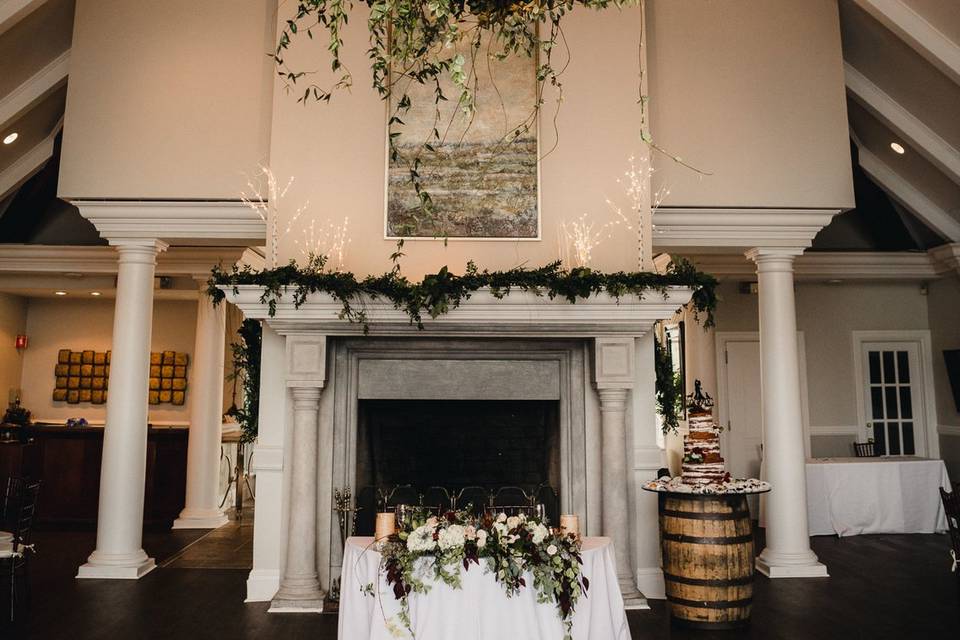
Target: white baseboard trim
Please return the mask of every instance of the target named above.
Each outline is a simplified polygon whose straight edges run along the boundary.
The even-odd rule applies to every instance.
[[[809,429],[810,436],[858,436],[861,430],[857,427],[848,425],[822,426],[815,426],[811,425]]]
[[[268,602],[272,601],[279,588],[279,570],[252,570],[248,576],[247,585],[247,594],[245,602]]]
[[[937,432],[941,435],[952,436],[956,436],[960,437],[960,426],[952,425],[938,425]]]

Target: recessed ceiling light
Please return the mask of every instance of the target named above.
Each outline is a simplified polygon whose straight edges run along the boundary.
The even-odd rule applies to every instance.
[[[100,296],[102,295],[101,292],[97,291],[94,291],[90,292],[91,297],[92,296]]]
[[[64,291],[55,291],[54,294],[58,296],[66,296],[68,292]]]
[[[892,142],[890,145],[891,149],[898,154],[904,154],[905,152],[905,148],[900,144],[896,142]]]
[[[17,132],[13,132],[4,137],[3,143],[8,145],[13,143],[18,139],[19,135]]]

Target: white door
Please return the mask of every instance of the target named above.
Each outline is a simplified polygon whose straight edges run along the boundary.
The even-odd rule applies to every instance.
[[[873,439],[876,447],[882,455],[915,455],[919,452],[925,452],[925,431],[919,348],[918,342],[862,342],[861,347],[862,368],[866,425],[866,437]]]
[[[723,425],[726,435],[726,450],[724,454],[728,470],[734,478],[760,478],[761,448],[763,437],[760,391],[761,386],[759,341],[735,341],[726,343],[726,412],[727,422]]]

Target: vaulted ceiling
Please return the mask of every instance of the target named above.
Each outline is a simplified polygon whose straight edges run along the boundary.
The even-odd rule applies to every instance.
[[[960,3],[955,0],[840,0],[839,5],[851,136],[856,145],[857,168],[884,191],[896,209],[904,214],[908,225],[927,227],[927,242],[960,242],[960,57]],[[899,144],[904,153],[891,149],[891,143]]]
[[[813,248],[829,250],[884,250],[923,249],[960,239],[960,0],[839,0],[839,5],[853,157],[857,209],[840,215],[818,236]],[[0,0],[0,140],[16,131],[17,140],[0,148],[0,242],[54,241],[60,230],[71,230],[61,241],[80,244],[100,241],[72,207],[55,199],[56,157],[65,104],[75,0]],[[893,141],[903,146],[903,155],[890,148]],[[78,218],[65,225],[62,218]],[[46,205],[42,194],[50,194]]]

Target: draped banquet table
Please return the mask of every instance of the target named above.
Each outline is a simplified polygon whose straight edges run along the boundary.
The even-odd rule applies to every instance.
[[[891,456],[870,458],[824,458],[808,460],[806,466],[807,498],[810,535],[832,535],[845,536],[882,533],[931,533],[947,530],[947,525],[938,489],[951,487],[943,461],[909,456]]]
[[[565,629],[555,602],[538,603],[531,573],[525,575],[527,586],[511,597],[485,568],[482,560],[480,566],[472,565],[468,571],[461,570],[461,589],[454,589],[441,582],[432,582],[432,587],[427,594],[410,593],[409,598],[411,625],[417,640],[562,640]],[[350,537],[345,545],[341,582],[338,640],[375,640],[410,636],[400,624],[390,630],[401,607],[379,570],[380,556],[369,537]],[[608,537],[583,538],[582,573],[590,582],[586,596],[579,599],[573,617],[573,640],[630,640],[623,602],[616,577],[613,545]],[[362,589],[369,584],[379,585],[376,597],[363,593]]]

